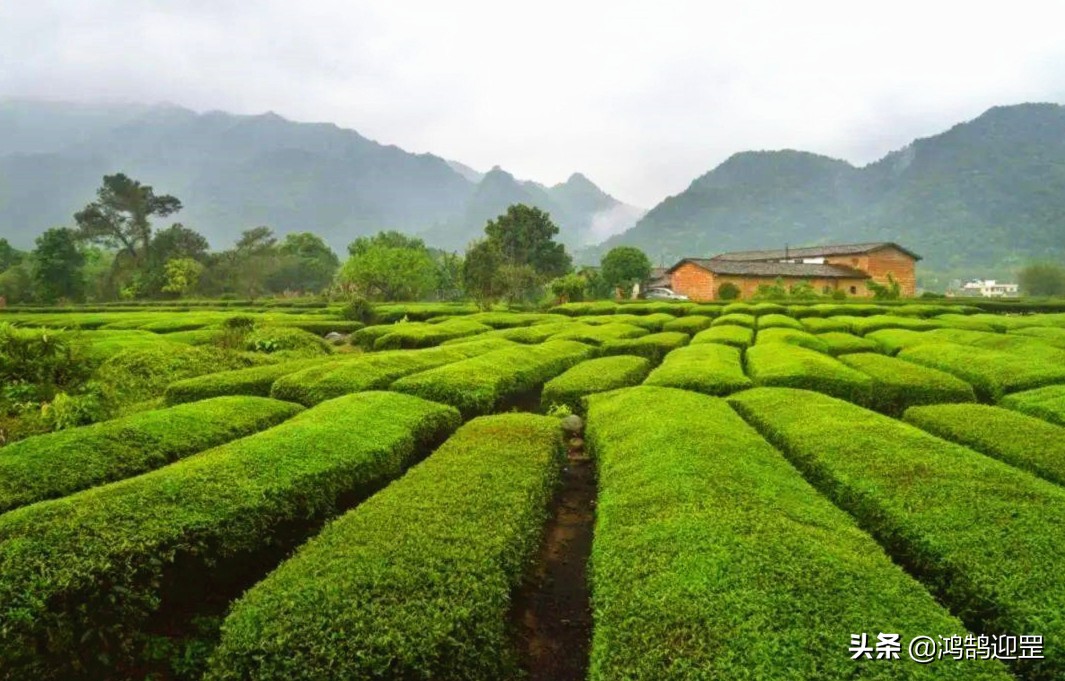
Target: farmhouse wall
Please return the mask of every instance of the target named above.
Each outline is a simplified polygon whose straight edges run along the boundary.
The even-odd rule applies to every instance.
[[[915,259],[893,247],[884,247],[866,254],[847,256],[826,256],[826,263],[848,266],[865,271],[877,283],[887,285],[889,273],[900,283],[902,297],[911,297],[916,295]]]

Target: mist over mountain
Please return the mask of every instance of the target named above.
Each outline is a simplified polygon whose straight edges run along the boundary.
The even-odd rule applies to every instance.
[[[669,264],[684,256],[706,257],[724,251],[842,242],[897,241],[925,257],[920,268],[971,277],[986,272],[1006,272],[1032,259],[1065,258],[1065,107],[1053,104],[1026,104],[992,108],[977,118],[935,136],[920,139],[860,169],[844,161],[795,150],[738,153],[695,181],[684,192],[666,199],[647,213],[634,228],[607,240],[595,253],[604,252],[614,245],[629,244],[644,248],[655,262]]]
[[[244,229],[267,224],[280,234],[295,231],[315,231],[340,252],[355,238],[389,228],[422,236],[430,245],[458,251],[483,234],[484,223],[516,202],[529,203],[549,212],[561,229],[560,240],[575,249],[631,227],[644,212],[615,200],[581,175],[553,187],[518,180],[499,168],[483,174],[465,165],[430,154],[413,154],[327,123],[296,123],[272,113],[246,117],[220,112],[198,113],[173,105],[86,105],[44,102],[0,101],[0,235],[22,248],[30,247],[36,235],[50,227],[71,224],[73,213],[92,200],[104,174],[121,172],[181,199],[185,207],[175,218],[204,234],[217,249],[229,245]]]

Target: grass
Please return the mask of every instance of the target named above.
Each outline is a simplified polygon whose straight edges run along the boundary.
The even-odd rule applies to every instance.
[[[144,473],[204,450],[271,427],[295,415],[303,408],[289,403],[258,397],[221,397],[191,404],[137,414],[91,425],[33,437],[0,448],[0,512],[44,500],[63,496],[94,486]]]
[[[544,385],[541,398],[541,404],[545,409],[557,405],[564,405],[575,413],[584,413],[582,399],[591,394],[639,384],[646,378],[651,369],[651,362],[646,358],[627,355],[618,355],[587,360],[573,366]]]
[[[592,606],[594,621],[590,680],[746,679],[1011,679],[999,663],[942,661],[930,665],[850,660],[845,648],[852,633],[890,631],[913,635],[927,631],[965,635],[964,627],[886,556],[850,517],[821,496],[764,440],[720,399],[674,389],[643,386],[589,397],[587,441],[599,468],[599,496],[591,561]]]
[[[977,404],[941,404],[907,409],[904,416],[905,420],[930,433],[966,446],[1061,485],[1065,484],[1065,429],[1036,418],[1004,408]]]
[[[720,343],[740,348],[746,348],[754,343],[754,332],[751,328],[735,325],[725,325],[712,327],[696,334],[689,342],[693,345],[704,343]]]
[[[756,385],[801,388],[818,391],[860,404],[869,404],[872,399],[873,381],[869,376],[845,365],[837,360],[817,351],[785,343],[770,343],[757,345],[747,350],[746,356],[747,372]]]
[[[1065,364],[1053,365],[1038,357],[951,343],[933,343],[920,345],[904,349],[898,354],[899,358],[948,372],[970,383],[982,401],[994,402],[1002,398],[1006,393],[1022,391],[1054,383],[1065,382]]]
[[[665,355],[678,348],[687,345],[690,338],[686,333],[674,332],[660,332],[632,339],[611,340],[604,342],[601,348],[603,354],[609,355],[630,354],[647,358],[654,364],[660,363]]]
[[[1065,558],[1065,490],[1004,463],[936,437],[900,421],[827,396],[797,390],[757,389],[731,396],[728,401],[768,439],[782,449],[791,462],[828,497],[851,514],[901,563],[972,629],[978,632],[1037,632],[1044,637],[1046,660],[1019,661],[1015,667],[1024,679],[1061,679],[1065,671],[1065,575],[1059,568]]]
[[[650,374],[644,382],[647,385],[676,388],[696,391],[712,395],[723,395],[750,387],[754,384],[744,373],[741,350],[728,345],[713,343],[702,343],[677,349],[666,355],[663,363]]]
[[[574,341],[550,341],[541,345],[507,348],[486,353],[476,357],[410,375],[395,381],[390,389],[454,406],[467,418],[486,414],[504,407],[508,403],[521,400],[540,390],[544,383],[576,364],[593,356],[594,348]]]
[[[388,488],[334,522],[234,605],[205,679],[212,681],[247,679],[287,681],[291,679],[503,679],[516,674],[516,655],[507,632],[511,595],[537,549],[549,502],[558,479],[563,457],[561,434],[557,419],[526,414],[509,414],[477,418],[459,429],[442,447]]]
[[[102,678],[144,664],[143,636],[167,593],[182,593],[180,606],[184,611],[211,595],[237,571],[243,574],[269,570],[270,562],[256,567],[255,557],[289,550],[325,519],[398,476],[427,447],[435,445],[460,424],[456,411],[406,395],[375,392],[341,398],[302,412],[279,426],[207,451],[146,474],[0,515],[0,660],[10,678]]]
[[[907,408],[918,405],[964,402],[976,402],[976,396],[971,385],[948,373],[877,353],[860,353],[840,356],[840,362],[869,376],[873,379],[871,407],[889,415],[900,416]]]
[[[1004,397],[1000,402],[1001,406],[1034,416],[1061,426],[1065,426],[1065,385],[1052,385],[1045,387],[1019,392]]]

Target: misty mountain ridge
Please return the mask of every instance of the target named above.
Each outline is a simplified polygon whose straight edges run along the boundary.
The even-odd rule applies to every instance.
[[[465,165],[430,154],[415,154],[379,143],[331,123],[295,123],[274,113],[246,116],[214,111],[200,114],[174,105],[95,105],[22,101],[0,102],[0,235],[21,247],[30,247],[36,235],[49,227],[71,224],[73,213],[92,200],[104,174],[121,172],[181,199],[185,208],[175,218],[205,235],[216,249],[233,243],[241,231],[257,225],[270,225],[278,234],[313,230],[340,252],[356,237],[391,228],[423,237],[429,245],[458,251],[482,235],[485,222],[503,213],[516,198],[547,211],[560,227],[560,239],[572,248],[595,243],[634,224],[645,211],[618,202],[580,174],[552,187],[517,179],[499,168],[483,174]]]
[[[644,248],[655,262],[671,263],[686,256],[706,257],[726,251],[844,242],[896,241],[924,256],[921,269],[977,275],[987,272],[1007,272],[1035,259],[1065,258],[1065,107],[1054,104],[1023,104],[992,108],[972,121],[961,123],[940,134],[922,138],[863,167],[813,153],[791,150],[737,153],[693,182],[684,192],[668,198],[648,212],[633,229],[608,239],[592,256],[622,243]]]

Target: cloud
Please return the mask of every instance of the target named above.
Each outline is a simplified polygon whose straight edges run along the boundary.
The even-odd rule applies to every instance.
[[[932,135],[993,105],[1030,101],[1065,101],[1065,44],[1059,37],[1065,9],[1061,2],[1016,0],[1007,8],[962,2],[705,2],[543,2],[531,4],[410,0],[405,2],[166,0],[146,3],[135,0],[46,1],[0,3],[0,96],[87,100],[170,101],[196,109],[256,113],[271,110],[297,120],[330,121],[415,152],[430,151],[482,169],[498,164],[517,175],[552,184],[579,170],[623,200],[646,207],[684,189],[689,182],[735,152],[750,149],[800,148],[865,164],[918,136]]]

